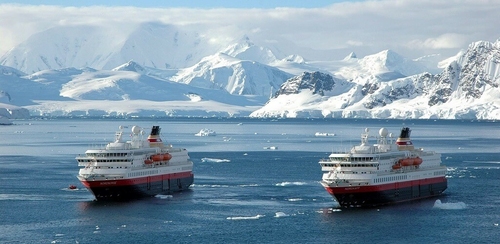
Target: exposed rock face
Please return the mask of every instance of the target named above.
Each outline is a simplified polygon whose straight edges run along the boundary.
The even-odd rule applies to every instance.
[[[305,72],[298,76],[289,79],[284,83],[282,85],[279,90],[275,93],[274,97],[284,94],[295,94],[304,89],[310,90],[315,94],[324,95],[325,91],[331,91],[336,83],[334,78],[331,75],[319,72]]]

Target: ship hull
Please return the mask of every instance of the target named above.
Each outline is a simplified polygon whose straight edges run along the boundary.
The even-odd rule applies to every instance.
[[[371,207],[410,201],[437,196],[444,192],[447,188],[447,179],[444,177],[430,179],[410,181],[411,182],[401,182],[381,185],[365,186],[333,187],[325,186],[325,188],[337,201],[341,207],[349,208],[350,207]]]
[[[194,183],[194,177],[191,171],[173,174],[149,176],[137,178],[114,180],[95,180],[79,178],[83,185],[95,196],[96,200],[120,200],[135,199],[153,196],[160,194],[169,194],[180,191],[187,190]]]

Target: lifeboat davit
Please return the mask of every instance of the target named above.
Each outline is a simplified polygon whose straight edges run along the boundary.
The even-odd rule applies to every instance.
[[[148,164],[152,164],[153,162],[154,161],[150,159],[147,159],[143,161],[145,162],[143,163]]]
[[[415,159],[414,157],[413,164],[416,165],[420,165],[423,161],[420,157],[416,157]]]
[[[406,158],[404,159],[400,159],[399,162],[402,166],[409,166],[413,165],[413,160],[414,162],[413,158]]]

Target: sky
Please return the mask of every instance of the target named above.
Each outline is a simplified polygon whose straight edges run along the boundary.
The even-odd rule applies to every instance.
[[[498,13],[500,13],[500,0],[422,0],[418,1],[404,0],[332,1],[321,0],[309,1],[264,1],[202,1],[106,1],[106,6],[102,6],[102,1],[42,1],[44,2],[23,0],[14,2],[0,1],[0,56],[21,43],[35,33],[57,26],[66,25],[104,25],[114,29],[125,31],[138,23],[155,21],[197,29],[203,34],[214,36],[214,39],[246,35],[257,41],[287,43],[287,52],[308,50],[310,55],[322,60],[328,55],[335,55],[334,59],[344,57],[352,51],[361,57],[389,49],[409,58],[416,58],[428,55],[439,55],[442,59],[453,56],[473,42],[484,40],[493,42],[500,38],[500,25],[498,25]]]
[[[15,1],[0,1],[0,4],[5,3],[11,3],[35,5],[48,5],[71,6],[79,7],[86,6],[102,5],[109,6],[124,6],[147,7],[147,8],[154,7],[165,8],[176,7],[197,8],[201,8],[205,9],[210,8],[270,8],[283,7],[306,8],[324,7],[337,2],[342,2],[342,0],[315,0],[311,1],[297,0],[255,0],[251,1],[229,0],[170,0],[166,1],[150,0],[143,0],[139,1],[133,0],[110,0],[106,1],[98,0],[74,1],[60,0],[41,1],[27,0],[19,0]]]

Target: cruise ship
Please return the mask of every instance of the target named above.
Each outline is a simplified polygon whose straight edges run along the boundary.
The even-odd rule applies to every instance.
[[[440,153],[432,151],[426,151],[421,148],[415,148],[410,138],[411,130],[405,126],[396,140],[386,128],[381,128],[374,144],[369,141],[369,129],[365,129],[361,136],[361,144],[354,146],[347,152],[332,152],[327,159],[322,159],[319,163],[323,172],[321,185],[331,194],[341,207],[369,207],[402,202],[431,197],[439,195],[447,189],[446,168],[442,163]]]
[[[85,187],[95,196],[96,200],[109,200],[137,198],[162,194],[167,194],[188,189],[194,180],[193,171],[193,164],[186,149],[173,147],[162,142],[160,135],[160,126],[153,126],[150,134],[145,138],[143,129],[137,126],[131,128],[130,140],[123,141],[124,129],[121,125],[115,135],[115,140],[107,144],[104,148],[88,149],[84,155],[78,155],[76,159],[80,168],[78,178]]]

